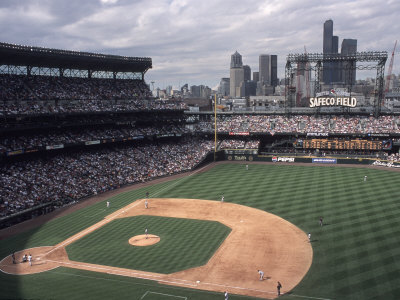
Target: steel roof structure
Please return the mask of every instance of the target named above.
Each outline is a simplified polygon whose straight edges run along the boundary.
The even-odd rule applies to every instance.
[[[37,47],[20,45],[5,43],[0,43],[0,65],[10,65],[48,68],[71,69],[97,71],[122,72],[139,72],[143,74],[152,67],[152,59],[147,57],[132,57],[122,56],[76,51]]]

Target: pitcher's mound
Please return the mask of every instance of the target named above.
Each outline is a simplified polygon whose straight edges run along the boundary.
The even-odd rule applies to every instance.
[[[159,242],[160,241],[160,237],[156,235],[148,234],[146,239],[146,235],[138,235],[133,237],[129,239],[129,244],[136,246],[147,246],[155,244]]]

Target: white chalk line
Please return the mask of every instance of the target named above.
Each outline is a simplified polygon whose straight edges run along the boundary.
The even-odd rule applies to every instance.
[[[330,300],[332,299],[326,298],[314,297],[310,296],[306,296],[294,294],[286,294],[284,295],[290,296],[309,299],[325,300]]]
[[[92,231],[93,231],[101,227],[107,223],[113,220],[126,211],[136,206],[141,202],[139,201],[140,202],[135,202],[127,207],[124,207],[120,212],[116,213],[113,214],[110,218],[104,219],[97,223],[96,223],[85,230],[67,239],[63,242],[46,253],[44,254],[47,255],[58,249],[63,247],[66,245],[71,243],[85,235]]]
[[[188,280],[175,278],[170,278],[169,280],[161,278],[165,275],[163,275],[142,273],[123,269],[121,270],[116,270],[109,268],[105,266],[85,264],[81,264],[74,262],[70,261],[70,262],[50,260],[45,260],[47,261],[60,264],[65,265],[72,267],[81,268],[85,269],[86,268],[106,272],[107,274],[123,276],[134,277],[139,279],[143,279],[155,281],[170,284],[178,284],[186,286],[197,287],[202,284],[206,285],[210,285],[227,288],[234,289],[265,293],[271,294],[275,294],[275,292],[236,286],[230,286],[221,284],[202,282],[198,284]]]
[[[201,168],[193,172],[187,176],[185,176],[174,181],[173,180],[171,184],[168,184],[167,182],[167,186],[161,189],[156,191],[154,194],[154,195],[158,195],[159,194],[163,191],[177,185],[178,184],[182,181],[194,175],[195,175],[201,171],[208,166],[205,166]]]
[[[171,284],[180,284],[188,286],[196,287],[197,285],[187,280],[175,279],[170,280],[162,279],[162,275],[141,273],[133,271],[122,269],[124,270],[116,270],[103,266],[97,265],[81,264],[73,262],[56,261],[52,260],[45,260],[47,261],[57,263],[61,265],[65,265],[78,268],[98,270],[104,271],[108,274],[133,277],[141,279],[152,280],[166,283]]]
[[[187,297],[174,295],[167,294],[155,292],[147,291],[146,292],[140,299],[140,300],[144,299],[147,294],[155,294],[164,296],[171,297],[179,298],[187,300]]]

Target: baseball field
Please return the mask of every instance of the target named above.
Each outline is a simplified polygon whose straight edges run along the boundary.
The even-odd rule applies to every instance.
[[[92,204],[62,215],[43,224],[0,240],[0,299],[224,299],[223,291],[231,292],[229,299],[275,298],[277,279],[283,284],[281,299],[400,299],[400,242],[399,233],[400,193],[400,173],[384,169],[337,166],[331,167],[276,164],[250,164],[247,171],[244,164],[219,163],[210,168],[158,183],[128,187],[122,190],[96,197]],[[24,253],[33,254],[33,265],[19,262]],[[150,193],[148,210],[143,206],[146,192]],[[18,264],[10,263],[10,254],[15,252]],[[264,270],[264,280],[260,281],[257,269]],[[318,223],[321,216],[324,221],[323,227]],[[135,247],[131,243],[145,243]],[[311,232],[311,242],[306,236]],[[224,204],[220,201],[224,194]]]

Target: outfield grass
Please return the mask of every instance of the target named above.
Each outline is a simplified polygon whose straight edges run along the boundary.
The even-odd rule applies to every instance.
[[[188,219],[141,215],[140,216],[116,219],[105,225],[99,229],[67,246],[66,249],[70,260],[78,261],[124,268],[167,274],[172,273],[206,264],[230,232],[230,228],[216,221],[192,220]],[[160,237],[160,243],[145,247],[134,247],[127,242],[131,237],[144,234],[144,228],[148,228],[150,234],[154,234]]]
[[[107,214],[120,208],[143,196],[147,190],[152,197],[189,198],[217,200],[224,194],[226,202],[232,202],[257,208],[273,213],[291,222],[306,232],[311,232],[314,255],[311,268],[301,283],[288,295],[283,295],[281,299],[400,299],[400,229],[398,216],[400,212],[400,173],[364,168],[274,165],[250,165],[247,172],[244,165],[226,163],[217,166],[207,172],[119,195],[112,198],[110,211],[104,211],[105,202],[99,203],[48,223],[38,228],[0,242],[0,258],[12,252],[31,247],[53,245],[99,221]],[[59,268],[42,274],[19,276],[0,274],[0,299],[32,298],[75,299],[140,299],[148,290],[196,299],[224,299],[221,293],[210,293],[159,285],[154,282],[64,268]],[[324,217],[325,226],[319,227],[318,222],[320,216]],[[255,299],[249,297],[231,296],[230,299]],[[365,175],[369,176],[367,182],[362,181]],[[147,295],[144,300],[152,299]]]

